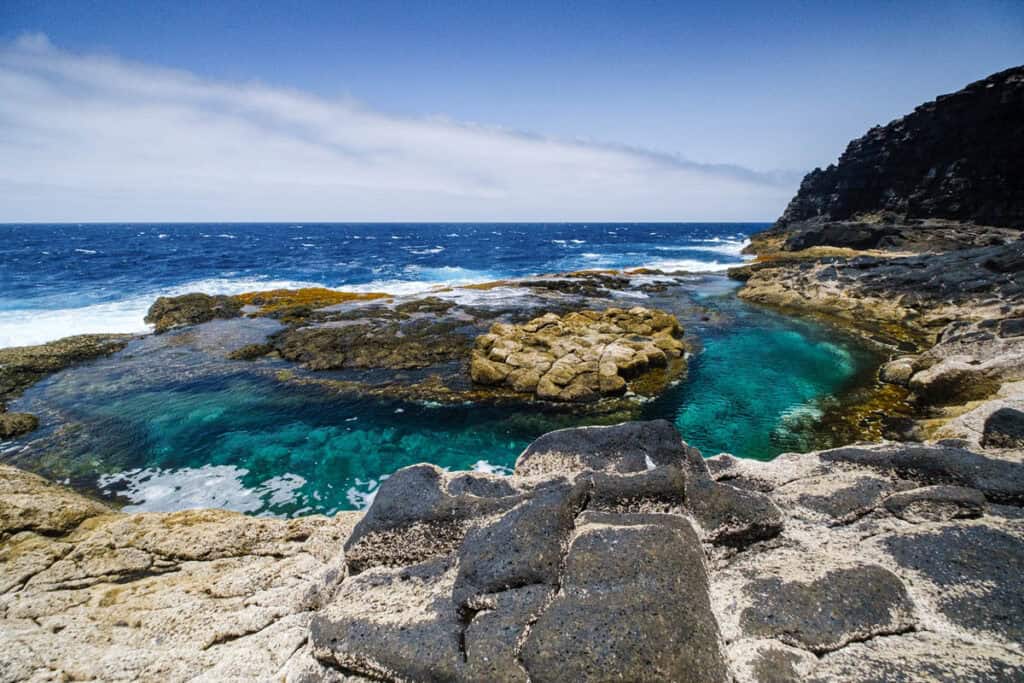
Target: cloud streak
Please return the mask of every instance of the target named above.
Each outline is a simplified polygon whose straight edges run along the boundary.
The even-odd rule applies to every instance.
[[[620,146],[552,138],[438,118],[406,118],[375,112],[354,102],[330,100],[302,92],[264,85],[214,82],[183,72],[123,61],[115,57],[72,54],[53,47],[45,37],[32,34],[0,49],[0,221],[238,221],[647,220],[766,220],[777,216],[799,182],[794,174],[765,174],[732,166],[694,163],[671,155]]]

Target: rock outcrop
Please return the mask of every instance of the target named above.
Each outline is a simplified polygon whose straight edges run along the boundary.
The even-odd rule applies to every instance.
[[[876,247],[951,248],[997,244],[1017,238],[1024,227],[1024,66],[1003,71],[922,105],[903,118],[873,129],[850,143],[835,165],[809,173],[776,225],[775,233],[787,235],[785,249],[796,250],[822,245],[867,249]]]
[[[384,480],[370,508],[353,527],[353,516],[272,520],[210,510],[125,515],[11,467],[0,469],[0,680],[362,680],[543,681],[574,680],[717,681],[1018,680],[1024,675],[1024,576],[1024,464],[1002,452],[977,452],[946,444],[856,446],[759,462],[720,455],[705,461],[666,421],[563,430],[542,436],[521,454],[511,477],[415,465]]]
[[[564,315],[547,314],[520,325],[497,323],[485,334],[476,339],[470,367],[471,379],[478,384],[503,386],[547,400],[572,402],[594,400],[602,396],[624,394],[629,388],[629,381],[657,369],[662,370],[662,383],[679,374],[683,368],[679,361],[686,348],[682,340],[682,328],[675,317],[665,312],[638,307],[627,310],[610,308],[603,311],[585,310]]]
[[[880,381],[903,389],[918,424],[901,430],[903,437],[959,438],[974,446],[1011,442],[985,439],[982,425],[994,412],[1024,408],[1024,237],[1024,66],[1002,72],[922,106],[903,118],[851,142],[837,165],[810,173],[774,228],[751,239],[759,260],[730,273],[746,283],[739,295],[749,301],[824,318],[850,327],[893,351],[891,360],[880,369]]]
[[[0,465],[0,681],[94,680],[99,681],[269,680],[278,675],[304,645],[311,616],[346,574],[340,547],[351,527],[352,515],[277,520],[257,518],[220,510],[192,510],[173,513],[123,514],[22,471]]]
[[[151,305],[144,319],[146,323],[154,325],[154,331],[159,334],[178,327],[193,325],[217,319],[227,319],[237,317],[242,314],[243,302],[235,297],[220,295],[213,296],[201,293],[190,293],[173,297],[160,297]]]
[[[595,413],[615,412],[627,417],[638,412],[637,397],[655,396],[684,373],[687,347],[677,313],[702,317],[704,309],[685,296],[693,278],[677,275],[581,271],[437,290],[427,295],[392,296],[382,293],[352,293],[319,288],[261,291],[232,296],[193,294],[157,299],[146,318],[158,334],[187,335],[200,332],[189,327],[236,318],[272,318],[281,324],[261,341],[237,346],[225,355],[231,360],[283,359],[299,366],[289,380],[321,385],[340,392],[449,403],[484,402],[509,404],[543,400],[561,403],[559,410]],[[638,306],[628,310],[609,305],[612,298],[649,299],[653,305],[667,303],[673,312]]]

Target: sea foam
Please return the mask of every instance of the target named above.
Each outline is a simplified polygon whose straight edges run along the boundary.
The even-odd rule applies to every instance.
[[[158,296],[175,296],[192,292],[232,295],[257,290],[322,286],[314,282],[279,280],[214,278],[193,281],[163,290],[131,297],[119,301],[107,302],[72,308],[54,309],[29,308],[0,311],[0,348],[39,344],[73,335],[91,333],[114,333],[143,334],[152,330],[143,320],[147,311]]]

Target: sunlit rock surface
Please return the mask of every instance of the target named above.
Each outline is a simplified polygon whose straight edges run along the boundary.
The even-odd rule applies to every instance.
[[[1024,578],[1024,466],[999,450],[968,450],[944,444],[855,446],[758,462],[721,455],[706,461],[665,421],[552,431],[522,452],[513,476],[445,471],[423,464],[401,470],[384,482],[367,514],[275,520],[209,510],[125,515],[13,468],[0,468],[0,615],[1,680],[429,680],[495,681],[594,680],[728,681],[1017,680],[1024,675]]]

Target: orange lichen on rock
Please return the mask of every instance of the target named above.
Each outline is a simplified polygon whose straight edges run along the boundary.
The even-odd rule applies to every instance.
[[[265,316],[279,311],[296,307],[319,308],[342,303],[390,298],[390,294],[377,292],[362,293],[338,291],[320,287],[294,289],[280,289],[250,292],[237,295],[233,298],[243,305],[258,305],[260,309],[255,315]]]

